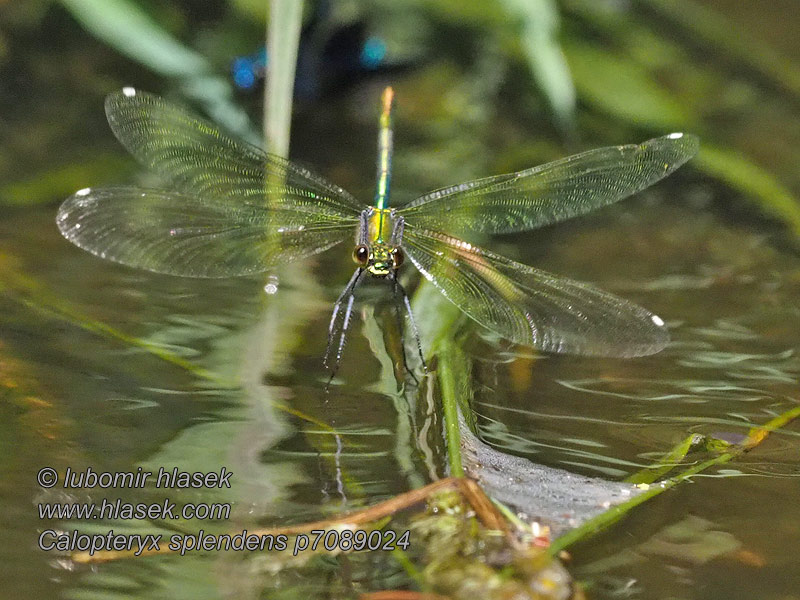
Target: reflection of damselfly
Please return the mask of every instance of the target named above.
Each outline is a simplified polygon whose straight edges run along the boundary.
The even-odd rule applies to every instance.
[[[663,320],[642,308],[590,286],[535,269],[482,249],[454,236],[524,231],[566,219],[617,201],[648,186],[674,171],[698,151],[697,137],[676,133],[635,145],[601,148],[520,172],[481,179],[433,191],[400,208],[389,208],[389,188],[392,154],[391,87],[384,92],[380,121],[377,187],[373,206],[364,206],[344,190],[301,167],[222,134],[216,127],[153,95],[127,88],[106,98],[107,117],[116,136],[139,161],[170,179],[175,189],[164,190],[123,187],[80,190],[62,204],[56,221],[66,239],[101,257],[153,271],[191,277],[223,277],[255,273],[323,251],[355,235],[355,272],[336,302],[330,324],[327,363],[335,369],[340,360],[353,308],[354,291],[366,275],[389,280],[400,311],[406,311],[419,344],[408,299],[396,276],[406,257],[445,297],[478,323],[514,342],[546,351],[605,356],[638,356],[660,351],[669,339]]]

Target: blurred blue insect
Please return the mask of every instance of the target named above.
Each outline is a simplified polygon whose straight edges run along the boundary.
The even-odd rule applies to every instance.
[[[352,53],[337,57],[332,52],[328,52],[323,55],[323,64],[327,55],[328,60],[343,70],[347,70],[348,66],[351,70],[376,71],[382,66],[386,58],[387,50],[385,42],[377,36],[371,36],[364,40],[357,57]],[[235,86],[242,90],[250,90],[254,88],[260,79],[264,79],[268,58],[266,47],[261,47],[258,51],[250,55],[235,58],[231,67],[232,76]]]
[[[386,42],[378,36],[368,35],[366,25],[360,22],[339,26],[332,31],[323,24],[323,15],[316,15],[303,30],[298,54],[295,96],[301,100],[311,100],[339,90],[344,86],[353,84],[366,77],[376,74],[395,73],[411,65],[406,62],[390,61]],[[231,65],[231,76],[236,87],[243,91],[252,91],[264,77],[269,59],[265,46],[253,53],[235,58]]]
[[[264,77],[267,60],[267,55],[266,48],[262,47],[259,51],[248,56],[244,56],[235,58],[231,67],[233,81],[237,88],[244,90],[250,90],[254,88],[258,80]]]

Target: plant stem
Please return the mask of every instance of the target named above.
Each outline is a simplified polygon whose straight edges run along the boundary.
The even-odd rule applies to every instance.
[[[441,392],[446,440],[448,452],[448,461],[451,475],[455,477],[465,477],[461,457],[458,407],[457,384],[453,364],[456,351],[451,340],[442,343],[439,350],[438,376]]]
[[[302,20],[303,0],[271,0],[267,34],[267,48],[266,87],[264,103],[264,135],[268,152],[287,157],[289,148],[292,107],[296,64]]]
[[[770,433],[779,429],[800,416],[800,404],[774,418],[764,425],[752,428],[749,432],[747,438],[740,444],[730,446],[729,450],[717,456],[690,467],[673,477],[652,486],[644,492],[622,504],[618,505],[590,520],[553,541],[549,549],[550,553],[554,554],[577,542],[587,539],[620,519],[636,506],[706,470],[711,467],[729,462],[762,443]]]

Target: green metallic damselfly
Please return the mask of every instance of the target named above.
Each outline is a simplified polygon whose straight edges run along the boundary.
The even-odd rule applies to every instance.
[[[63,235],[75,244],[103,258],[152,271],[190,277],[223,277],[258,273],[326,250],[356,234],[352,257],[358,267],[333,307],[325,362],[334,372],[340,361],[353,309],[355,291],[366,275],[389,280],[400,312],[407,314],[423,357],[408,298],[396,276],[406,257],[451,302],[478,323],[509,340],[544,351],[584,355],[630,357],[658,353],[669,340],[663,320],[639,306],[587,285],[540,271],[468,243],[461,238],[529,230],[577,216],[625,198],[667,176],[698,152],[696,136],[674,133],[635,145],[600,148],[515,173],[483,178],[427,193],[401,208],[389,207],[392,150],[392,88],[384,90],[380,120],[377,187],[373,205],[365,206],[341,188],[295,164],[222,134],[215,126],[152,94],[126,88],[107,97],[105,104],[108,121],[117,138],[141,163],[168,178],[171,190],[119,187],[79,190],[61,205],[56,221]]]

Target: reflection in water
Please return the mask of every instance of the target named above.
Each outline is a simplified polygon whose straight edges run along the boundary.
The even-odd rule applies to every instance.
[[[514,394],[515,363],[476,361],[479,383],[475,404],[484,437],[499,448],[547,465],[620,480],[661,458],[665,451],[692,432],[734,440],[798,404],[800,371],[796,331],[800,331],[800,312],[796,308],[798,269],[795,254],[778,252],[735,226],[701,215],[705,239],[693,242],[692,214],[677,218],[670,208],[658,205],[634,211],[640,238],[658,239],[658,244],[637,243],[636,257],[623,254],[614,266],[594,262],[595,281],[613,280],[613,291],[621,291],[666,316],[673,340],[664,352],[651,358],[622,362],[547,357],[532,364],[525,355],[518,359],[534,372],[530,383]],[[650,597],[653,590],[674,586],[674,573],[681,571],[682,585],[693,587],[703,584],[701,549],[713,554],[716,573],[724,572],[735,579],[744,561],[763,565],[784,561],[779,550],[751,533],[766,530],[797,540],[795,522],[800,516],[793,494],[800,471],[797,449],[799,432],[794,425],[779,431],[768,442],[723,468],[693,477],[694,485],[683,487],[642,509],[641,518],[630,518],[618,531],[596,540],[586,552],[586,573],[601,582],[599,597]],[[616,235],[593,224],[575,227],[571,240],[582,240],[582,249],[555,247],[546,260],[561,272],[584,268],[598,237]],[[649,248],[656,254],[637,280],[622,280],[618,265],[647,263]],[[689,509],[702,520],[684,520],[681,540],[676,539],[677,525],[657,531],[658,524],[679,523]],[[709,456],[689,454],[683,461],[693,464]],[[658,271],[673,272],[656,278]]]
[[[54,318],[42,325],[41,316],[6,297],[3,315],[3,365],[25,365],[24,379],[14,375],[18,368],[4,370],[3,381],[35,381],[35,393],[12,393],[13,404],[29,417],[4,421],[4,428],[45,418],[40,430],[58,438],[56,447],[42,450],[40,437],[15,434],[17,460],[44,463],[57,456],[57,465],[106,470],[166,462],[227,465],[239,480],[234,521],[204,527],[245,529],[255,524],[310,520],[398,493],[442,474],[436,402],[430,385],[416,390],[399,375],[397,323],[374,298],[364,302],[349,344],[354,359],[343,366],[340,384],[325,395],[321,356],[329,302],[342,275],[333,268],[313,268],[292,278],[281,277],[279,294],[263,293],[272,280],[193,282],[132,272],[77,253],[55,253],[56,231],[50,242],[38,246],[20,242],[30,263],[42,264],[38,277],[85,313],[148,343],[131,348]],[[540,237],[548,258],[531,263],[566,274],[589,268],[591,279],[667,315],[672,344],[660,355],[633,361],[534,356],[479,332],[466,348],[474,353],[475,405],[485,442],[543,464],[617,481],[650,463],[690,432],[738,436],[796,403],[800,362],[795,341],[800,319],[794,305],[798,284],[796,259],[746,239],[730,225],[705,217],[704,229],[714,245],[685,243],[694,235],[685,212],[652,205],[626,209],[649,244],[640,241],[612,262],[596,259],[597,237],[619,238],[629,232],[612,216],[604,228],[591,219],[561,234],[576,242],[567,246]],[[751,530],[774,527],[792,540],[790,520],[800,519],[794,499],[782,486],[798,477],[797,431],[785,430],[729,468],[696,477],[697,485],[675,490],[643,511],[655,521],[679,522],[688,498],[702,487],[702,501],[691,505],[717,529],[746,540],[737,521],[746,513]],[[156,586],[166,595],[188,585],[207,591],[222,585],[244,598],[274,584],[263,556],[192,557],[169,561],[150,560],[104,567],[95,573],[59,571],[76,590],[107,594],[124,582],[124,596],[150,597]],[[20,508],[19,527],[7,529],[22,555],[7,558],[36,564],[42,558],[30,546],[30,533],[40,526],[30,510],[32,464],[25,463],[3,488]],[[784,515],[777,524],[768,503],[738,509],[732,499],[771,493]],[[301,574],[285,573],[286,579],[314,577],[309,594],[328,589],[323,568],[311,564]],[[188,372],[157,357],[156,350],[203,365],[206,371]],[[667,570],[663,555],[642,553],[644,564]],[[23,237],[32,230],[7,220],[4,234]],[[645,270],[634,279],[623,280],[623,264]],[[672,285],[647,285],[673,268]],[[43,397],[52,407],[36,410],[30,396]],[[43,230],[50,226],[51,214],[42,213],[40,222],[28,215]],[[642,524],[641,541],[656,535]],[[381,579],[364,567],[360,575]],[[598,541],[597,552],[613,555]],[[257,570],[263,577],[243,577]],[[216,373],[214,381],[199,374]]]

